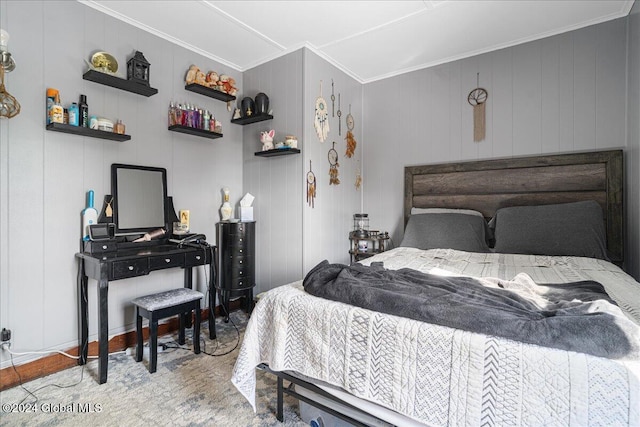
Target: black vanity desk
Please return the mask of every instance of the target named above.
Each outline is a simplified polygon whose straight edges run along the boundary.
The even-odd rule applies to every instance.
[[[108,350],[108,294],[109,282],[117,280],[147,275],[152,271],[178,267],[184,269],[184,287],[192,288],[192,267],[209,264],[210,268],[210,284],[215,282],[214,263],[211,262],[213,248],[205,247],[201,248],[188,246],[179,248],[176,244],[161,240],[141,243],[119,243],[116,251],[101,253],[80,252],[75,255],[78,260],[78,272],[77,281],[78,293],[79,357],[78,364],[82,365],[86,364],[88,353],[88,278],[96,279],[98,288],[97,297],[98,306],[99,380],[100,384],[107,382]],[[214,322],[215,292],[209,288],[209,319],[210,325]],[[210,335],[215,338],[215,329],[210,327]]]

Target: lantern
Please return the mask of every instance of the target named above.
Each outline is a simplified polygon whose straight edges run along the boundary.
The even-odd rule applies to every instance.
[[[363,238],[369,237],[369,221],[368,214],[364,213],[357,213],[353,215],[353,236]]]
[[[127,61],[127,79],[146,86],[150,86],[149,79],[150,63],[144,57],[142,52],[136,51],[133,57]]]

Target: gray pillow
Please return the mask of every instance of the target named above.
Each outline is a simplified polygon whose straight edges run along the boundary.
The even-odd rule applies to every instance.
[[[434,249],[438,248],[453,249],[471,252],[491,252],[486,242],[488,226],[485,220],[482,216],[454,213],[424,213],[410,216],[405,231],[404,238],[399,246],[423,249]]]
[[[494,252],[503,253],[551,255],[556,256],[580,256],[608,260],[606,249],[606,237],[602,209],[596,201],[584,201],[572,203],[549,205],[510,207],[499,209],[490,224],[494,231],[495,241]]]

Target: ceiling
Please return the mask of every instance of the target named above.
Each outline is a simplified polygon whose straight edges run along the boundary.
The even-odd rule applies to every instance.
[[[241,72],[303,47],[307,47],[360,82],[365,83],[553,35],[625,16],[629,13],[635,0],[502,0],[338,1],[268,1],[160,0],[131,1],[111,0],[77,0],[84,4],[177,44]]]

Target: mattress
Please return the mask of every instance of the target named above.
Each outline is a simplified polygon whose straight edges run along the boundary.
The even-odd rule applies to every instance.
[[[251,316],[231,380],[255,408],[255,367],[266,362],[273,371],[293,371],[340,388],[354,396],[382,406],[426,425],[640,425],[640,360],[612,360],[579,353],[542,347],[492,336],[474,333],[383,314],[311,296],[302,289],[301,281],[271,290],[263,295]],[[594,280],[600,282],[629,318],[640,325],[640,284],[614,265],[605,261],[586,258],[474,253],[439,249],[425,251],[411,248],[398,248],[367,259],[362,264],[380,261],[389,269],[409,268],[432,273],[510,279],[520,273],[526,273],[537,283],[558,283],[582,280]]]

